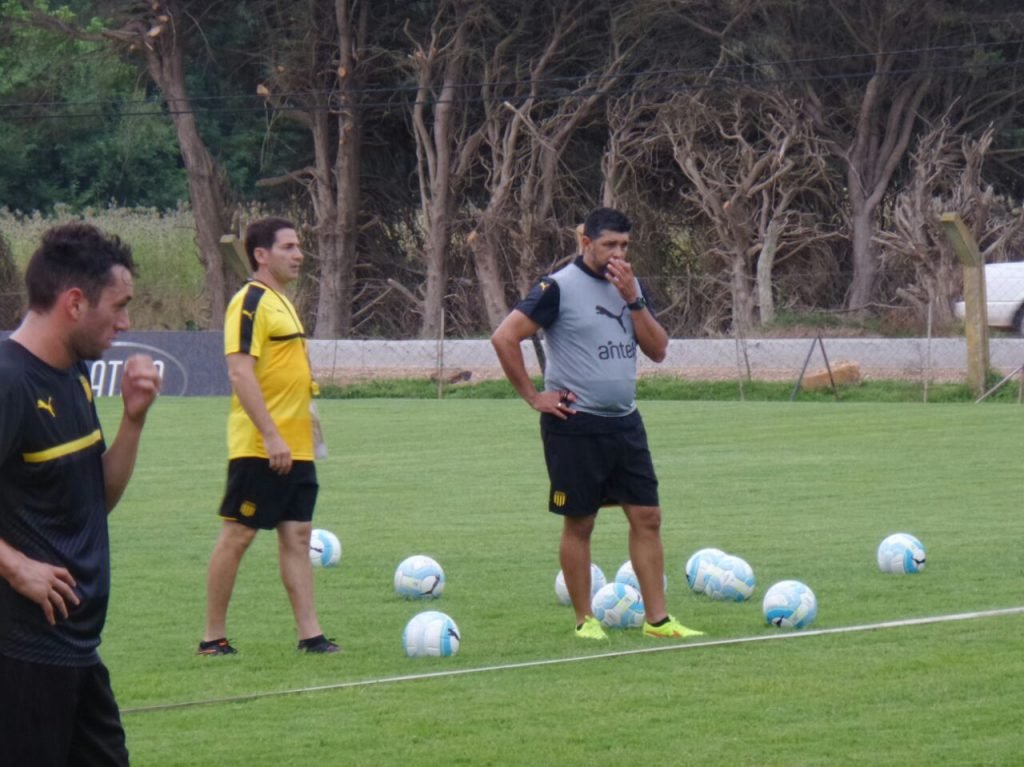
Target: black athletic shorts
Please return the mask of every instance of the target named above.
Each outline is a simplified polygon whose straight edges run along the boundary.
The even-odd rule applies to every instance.
[[[658,484],[643,423],[637,418],[637,424],[625,430],[600,433],[566,433],[559,429],[542,428],[542,439],[550,483],[549,511],[567,516],[586,516],[596,513],[602,506],[626,504],[644,506],[659,506]]]
[[[252,528],[269,530],[275,528],[279,522],[286,521],[308,522],[312,519],[318,491],[315,463],[311,461],[294,461],[288,474],[280,475],[270,469],[268,460],[263,458],[237,458],[229,461],[225,495],[218,514],[223,518],[236,521]]]
[[[129,763],[124,731],[106,667],[101,663],[84,667],[69,667],[25,662],[0,655],[0,764],[39,767],[66,767],[70,765],[88,765],[92,767],[126,767]]]

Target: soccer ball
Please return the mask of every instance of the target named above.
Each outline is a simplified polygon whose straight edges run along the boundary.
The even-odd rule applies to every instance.
[[[571,599],[566,586],[563,572],[560,570],[555,579],[555,591],[559,601],[564,605],[571,606]],[[597,565],[592,563],[591,568],[591,596],[608,583],[605,575],[601,569]]]
[[[766,623],[781,628],[801,629],[811,624],[815,619],[817,612],[817,600],[812,590],[803,583],[793,580],[785,580],[772,585],[765,594],[762,607]]]
[[[685,573],[689,587],[694,591],[700,593],[704,591],[707,580],[711,573],[711,569],[725,553],[721,550],[716,548],[702,548],[693,554],[688,560],[685,567]]]
[[[325,529],[312,529],[309,545],[309,557],[313,567],[333,567],[339,563],[342,555],[342,546],[337,536]]]
[[[632,565],[631,560],[627,560],[618,570],[614,579],[615,582],[629,585],[638,591],[641,591],[639,583]],[[663,575],[663,586],[667,590],[667,575]]]
[[[907,533],[898,533],[886,537],[879,546],[877,552],[877,562],[880,570],[887,573],[904,574],[918,573],[926,568],[926,552],[922,543],[915,537]]]
[[[394,588],[397,594],[408,599],[428,599],[441,597],[445,583],[445,577],[444,572],[438,562],[428,556],[422,555],[414,555],[403,560],[396,569],[394,576]]]
[[[742,558],[731,555],[725,555],[718,558],[714,563],[709,566],[707,579],[704,588],[704,593],[715,600],[726,601],[743,601],[749,599],[755,588],[756,582],[752,567]]]
[[[592,600],[592,608],[594,616],[605,626],[611,628],[628,628],[640,626],[644,620],[644,608],[640,592],[628,584],[614,582],[604,586],[595,593]]]
[[[458,626],[447,614],[437,611],[425,611],[416,615],[406,624],[402,637],[405,654],[409,657],[435,656],[446,657],[456,654],[459,648],[461,640]]]

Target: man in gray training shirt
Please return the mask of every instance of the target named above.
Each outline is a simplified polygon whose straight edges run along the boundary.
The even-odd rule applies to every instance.
[[[627,257],[631,226],[628,217],[615,209],[601,208],[588,214],[580,241],[582,253],[570,264],[539,281],[498,327],[491,340],[506,376],[523,399],[541,414],[541,434],[550,482],[549,510],[564,517],[559,559],[576,618],[576,637],[601,640],[608,637],[592,613],[590,541],[599,507],[620,504],[629,522],[629,554],[644,599],[646,636],[684,638],[703,634],[680,624],[667,612],[664,588],[664,556],[660,533],[661,516],[656,479],[643,423],[635,403],[637,349],[657,363],[665,358],[669,337],[652,313]],[[537,392],[526,369],[520,343],[544,327],[547,352],[544,392]]]

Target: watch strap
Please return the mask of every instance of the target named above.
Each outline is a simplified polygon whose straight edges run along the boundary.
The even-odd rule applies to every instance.
[[[627,308],[631,311],[637,311],[643,309],[647,306],[647,301],[643,296],[639,296],[636,300],[632,302],[627,304]]]

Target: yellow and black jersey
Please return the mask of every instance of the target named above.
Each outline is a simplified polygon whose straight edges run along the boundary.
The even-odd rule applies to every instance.
[[[107,610],[110,582],[109,542],[102,456],[106,448],[84,362],[62,371],[49,366],[15,341],[0,341],[0,539],[31,559],[65,567],[75,579],[79,605],[70,607],[69,616],[50,627],[38,605],[14,591],[7,581],[0,577],[0,654],[28,662],[80,667],[98,662],[97,649]]]
[[[227,309],[225,319],[225,354],[248,354],[255,358],[255,372],[268,410],[280,433],[291,449],[293,460],[314,460],[314,454],[311,413],[312,377],[306,348],[305,333],[296,311],[289,299],[259,281],[250,280],[234,295]],[[248,457],[268,457],[260,434],[233,393],[228,424],[228,445],[229,459]]]

